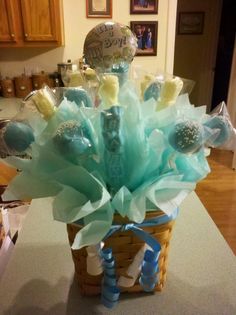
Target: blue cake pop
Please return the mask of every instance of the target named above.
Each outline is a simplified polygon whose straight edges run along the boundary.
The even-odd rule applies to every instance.
[[[21,122],[13,121],[15,122],[12,122],[8,123],[3,134],[3,138],[5,142],[5,143],[9,149],[10,150],[14,152],[15,151],[19,153],[23,152],[29,147],[32,142],[34,142],[34,136],[32,128],[28,125],[25,124]]]
[[[144,101],[146,101],[152,98],[153,98],[157,101],[159,97],[160,93],[160,84],[156,83],[158,82],[153,82],[153,83],[149,85],[147,89],[145,90],[144,95]]]
[[[197,122],[191,121],[185,121],[175,125],[168,137],[170,145],[177,151],[183,153],[192,153],[198,150],[201,146],[203,142],[202,132],[202,128],[201,127]]]
[[[53,139],[53,141],[59,151],[64,155],[70,157],[84,156],[88,154],[89,154],[91,146],[92,146],[90,140],[84,135],[83,128],[77,121],[70,120],[72,121],[67,121],[60,124]]]
[[[218,128],[219,132],[216,137],[214,134],[209,140],[208,138],[207,145],[214,147],[217,147],[221,145],[227,141],[230,138],[231,134],[231,127],[227,119],[223,116],[214,116],[204,123],[204,127],[205,126],[213,130]]]
[[[81,88],[70,88],[68,89],[67,89],[64,95],[68,100],[72,102],[74,101],[78,106],[79,107],[93,107],[93,103],[91,98],[85,90]]]

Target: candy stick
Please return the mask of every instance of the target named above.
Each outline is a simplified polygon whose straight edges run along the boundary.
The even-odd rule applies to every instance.
[[[32,99],[35,105],[38,110],[43,116],[43,117],[45,120],[49,120],[54,114],[56,110],[55,104],[56,106],[56,101],[53,96],[55,96],[51,93],[53,93],[48,87],[44,87],[44,88],[37,91],[32,97]]]
[[[155,78],[153,75],[149,74],[150,75],[145,75],[143,79],[140,84],[141,94],[142,99],[144,98],[144,94],[146,90],[151,83],[152,82],[156,79]]]
[[[104,159],[106,167],[108,179],[107,179],[112,188],[111,190],[117,191],[122,185],[125,172],[124,169],[124,151],[123,146],[124,140],[121,131],[122,130],[121,119],[123,112],[123,108],[119,106],[113,106],[107,110],[102,112],[101,115],[102,133],[105,147],[104,152]]]
[[[183,82],[180,78],[176,77],[165,81],[161,89],[160,96],[159,100],[158,98],[157,106],[156,110],[158,111],[167,107],[171,105],[175,104],[177,98],[179,94],[183,87]]]
[[[103,104],[105,108],[109,108],[112,106],[116,105],[118,102],[119,85],[119,81],[116,75],[104,75],[102,79],[102,82],[98,92],[100,97],[101,97]]]
[[[97,76],[95,70],[91,68],[87,68],[84,72],[84,77],[85,75],[86,80],[96,80]]]

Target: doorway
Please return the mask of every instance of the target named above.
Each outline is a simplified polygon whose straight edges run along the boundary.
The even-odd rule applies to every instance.
[[[193,80],[195,82],[195,86],[190,96],[190,102],[197,106],[206,105],[209,112],[211,108],[212,93],[214,82],[214,76],[218,37],[220,26],[220,19],[223,0],[178,0],[177,11],[177,21],[175,47],[174,70],[174,74],[184,78]],[[180,29],[188,28],[188,33],[184,32]],[[182,16],[187,17],[183,21]]]
[[[214,81],[212,99],[212,105],[211,109],[215,108],[219,103],[223,101],[227,101],[230,77],[232,64],[236,27],[236,0],[223,0],[221,19],[217,52]]]
[[[195,83],[195,87],[190,97],[191,102],[197,106],[206,105],[209,112],[222,101],[227,101],[227,97],[232,63],[236,26],[236,0],[178,0],[177,11],[177,19],[174,66],[174,74],[186,78],[192,79]],[[204,15],[204,22],[202,34],[180,34],[179,30],[180,16],[182,12],[202,12]]]

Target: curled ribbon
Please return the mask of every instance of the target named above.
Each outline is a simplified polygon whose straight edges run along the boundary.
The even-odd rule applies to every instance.
[[[161,249],[161,246],[158,241],[147,232],[141,229],[144,227],[150,227],[163,224],[173,220],[177,217],[179,209],[177,207],[171,215],[165,215],[152,218],[141,223],[130,223],[122,225],[114,224],[104,238],[103,241],[108,238],[117,231],[133,231],[139,238],[145,242],[145,246],[136,254],[133,265],[128,268],[128,275],[131,279],[131,281],[126,281],[125,277],[121,277],[118,282],[118,285],[127,284],[123,286],[129,287],[133,285],[141,270],[141,275],[139,281],[144,291],[149,292],[153,290],[158,280],[157,274],[159,270],[158,265],[158,261]],[[119,288],[117,286],[115,271],[115,262],[111,249],[105,249],[100,252],[104,260],[103,264],[104,268],[104,276],[102,286],[102,301],[105,306],[111,308],[117,304],[120,292]],[[136,269],[132,268],[136,266]],[[141,262],[142,257],[143,261]]]
[[[141,275],[139,281],[139,282],[145,292],[149,292],[153,291],[158,280],[157,274],[159,270],[158,263],[158,259],[154,252],[150,250],[146,250],[142,266]]]
[[[107,248],[101,251],[101,253],[104,260],[103,259],[104,272],[104,276],[102,282],[102,291],[101,300],[104,306],[108,308],[113,308],[118,302],[120,291],[116,284],[115,265],[115,261],[112,253],[112,249],[111,248]]]

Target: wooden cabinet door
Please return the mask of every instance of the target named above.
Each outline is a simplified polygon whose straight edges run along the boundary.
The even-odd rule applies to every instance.
[[[25,42],[56,42],[60,40],[60,17],[59,0],[20,0],[21,5],[23,24],[23,36]]]
[[[12,0],[0,0],[0,42],[4,42],[8,43],[15,42],[16,40],[16,29],[14,21],[15,21],[14,10]]]

